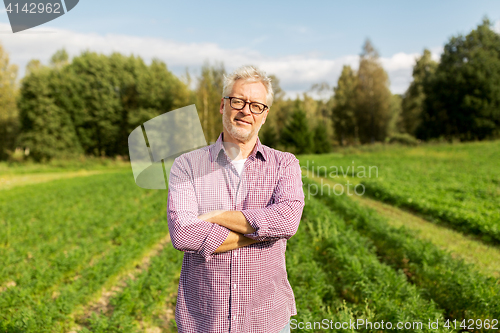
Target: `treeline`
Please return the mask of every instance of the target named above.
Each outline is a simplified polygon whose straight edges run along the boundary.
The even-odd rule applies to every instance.
[[[185,84],[172,74],[161,61],[155,60],[148,66],[140,58],[132,56],[126,57],[117,53],[107,56],[85,51],[69,63],[67,53],[63,50],[52,56],[51,66],[42,66],[37,62],[32,62],[28,67],[29,72],[23,80],[18,101],[20,132],[18,140],[24,147],[29,147],[34,160],[43,160],[62,155],[77,155],[112,156],[128,154],[127,138],[130,132],[144,122],[166,111],[181,107],[189,103],[191,93]]]
[[[461,141],[481,140],[500,136],[500,35],[491,29],[491,23],[485,18],[482,24],[465,36],[452,37],[445,47],[438,64],[432,60],[429,51],[425,50],[423,55],[417,62],[413,71],[413,80],[404,97],[402,106],[404,125],[405,130],[423,140],[442,137],[448,140],[457,139]]]
[[[416,138],[423,140],[438,139],[468,141],[500,137],[500,35],[491,29],[490,23],[486,18],[478,27],[465,36],[460,35],[452,38],[445,46],[439,62],[433,61],[429,50],[425,50],[413,69],[413,80],[406,92],[401,96],[389,94],[387,76],[378,60],[378,55],[369,42],[365,44],[357,73],[350,66],[345,66],[334,90],[332,115],[335,136],[339,144],[360,142],[365,143],[377,141],[398,141],[413,144]]]
[[[363,46],[358,70],[345,65],[333,91],[327,84],[316,84],[310,91],[294,99],[286,98],[277,78],[272,75],[275,94],[275,101],[260,134],[261,140],[267,145],[299,154],[329,152],[333,146],[385,142],[417,143],[417,139],[479,140],[500,137],[500,35],[492,30],[490,22],[486,18],[478,27],[465,36],[452,37],[446,45],[439,62],[433,61],[428,50],[417,60],[413,70],[413,81],[404,95],[391,94],[388,76],[381,64],[375,48],[368,39]],[[114,54],[108,56],[87,51],[71,60],[63,49],[55,53],[47,66],[35,59],[29,63],[19,89],[16,85],[17,67],[9,63],[8,55],[0,47],[0,159],[20,160],[27,157],[38,161],[82,155],[105,156],[128,155],[127,138],[132,130],[146,121],[165,112],[190,104],[196,104],[207,142],[214,142],[222,130],[219,108],[223,77],[226,71],[222,63],[204,64],[198,77],[193,80],[188,73],[181,79],[171,73],[162,61],[154,59],[149,66],[139,57]],[[333,92],[331,99],[316,98],[325,92]]]

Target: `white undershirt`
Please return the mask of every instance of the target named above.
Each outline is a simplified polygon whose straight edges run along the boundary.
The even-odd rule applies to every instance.
[[[239,175],[241,176],[246,159],[242,159],[240,160],[232,161],[232,163],[236,169]]]

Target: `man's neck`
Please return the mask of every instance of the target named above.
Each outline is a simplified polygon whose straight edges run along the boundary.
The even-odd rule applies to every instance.
[[[223,144],[227,154],[229,158],[233,160],[237,160],[246,159],[252,152],[254,148],[257,141],[257,134],[247,142],[242,142],[237,140],[233,138],[224,131],[223,132]]]

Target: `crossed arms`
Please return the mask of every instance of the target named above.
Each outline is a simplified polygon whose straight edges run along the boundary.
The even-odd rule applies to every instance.
[[[282,238],[289,238],[294,235],[297,230],[304,204],[304,196],[302,188],[301,171],[297,159],[291,154],[284,159],[278,182],[273,193],[273,204],[257,209],[245,209],[241,211],[212,211],[198,216],[199,206],[193,181],[190,177],[189,167],[190,163],[181,156],[175,160],[170,173],[169,184],[167,216],[172,244],[177,249],[189,253],[196,253],[202,255],[207,261],[216,253],[228,251],[262,241],[276,240]]]
[[[228,211],[216,210],[198,216],[199,219],[209,222],[218,224],[219,225],[228,228],[230,231],[227,237],[224,241],[215,251],[214,253],[225,252],[249,245],[258,242],[257,240],[243,236],[246,234],[250,234],[256,231],[246,219],[242,212],[238,211]]]

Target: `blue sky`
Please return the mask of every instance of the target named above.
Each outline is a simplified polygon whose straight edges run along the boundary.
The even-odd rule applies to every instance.
[[[291,95],[306,91],[316,82],[325,82],[334,85],[344,63],[357,67],[358,57],[365,39],[370,38],[380,54],[382,63],[388,72],[391,82],[391,91],[402,94],[411,80],[411,69],[417,56],[427,47],[432,51],[436,59],[449,38],[460,33],[465,34],[479,24],[484,16],[488,16],[500,32],[500,1],[370,1],[254,1],[248,2],[210,1],[110,1],[82,0],[75,8],[60,18],[28,31],[15,34],[11,34],[6,12],[0,13],[0,41],[11,57],[11,61],[21,66],[20,77],[24,72],[24,67],[28,60],[36,57],[46,63],[55,50],[65,47],[72,57],[85,49],[106,53],[114,51],[142,56],[148,63],[154,57],[164,60],[173,72],[181,76],[187,66],[195,77],[204,61],[223,61],[229,71],[242,64],[252,63],[279,77],[283,88]]]

